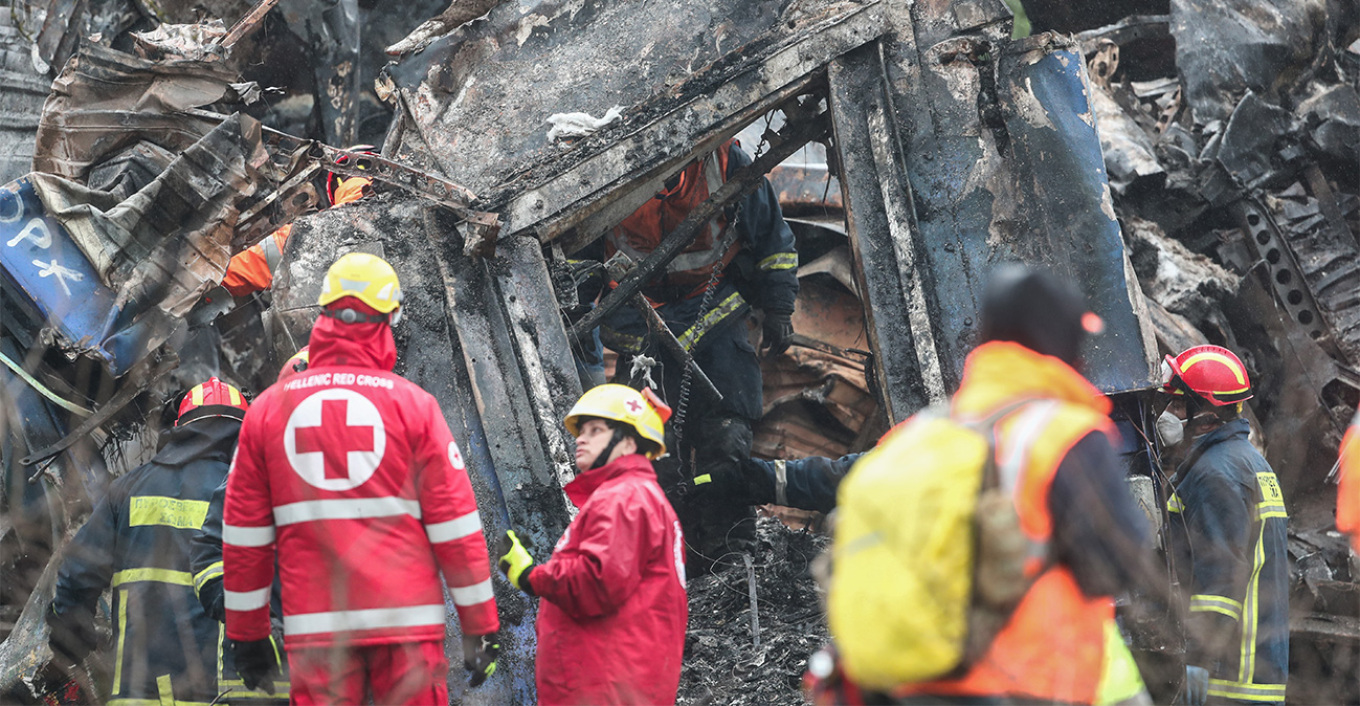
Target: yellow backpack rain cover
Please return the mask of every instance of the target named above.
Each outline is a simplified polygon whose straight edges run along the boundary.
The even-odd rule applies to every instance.
[[[849,678],[865,688],[886,691],[900,685],[943,677],[962,665],[966,656],[976,543],[974,518],[989,454],[993,453],[988,436],[943,414],[927,412],[906,423],[856,463],[840,485],[833,551],[834,569],[828,595],[828,621]]]

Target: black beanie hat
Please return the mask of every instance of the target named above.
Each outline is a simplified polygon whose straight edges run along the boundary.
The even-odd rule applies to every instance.
[[[1082,296],[1072,285],[1045,272],[1014,263],[997,266],[991,273],[983,298],[981,312],[981,337],[983,341],[1012,341],[1041,354],[1056,357],[1073,367],[1079,367],[1081,345],[1084,337],[1083,318],[1088,312]]]

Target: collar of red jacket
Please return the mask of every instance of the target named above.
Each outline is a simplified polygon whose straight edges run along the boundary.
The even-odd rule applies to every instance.
[[[309,369],[330,366],[347,366],[373,368],[389,371],[393,369],[398,354],[390,326],[385,323],[358,323],[348,324],[326,316],[319,316],[312,330],[309,342]],[[352,307],[371,314],[378,313],[360,303]]]
[[[597,469],[586,471],[564,486],[565,493],[575,506],[582,507],[592,494],[603,485],[619,478],[630,475],[643,475],[655,479],[655,472],[650,461],[640,454],[630,454],[621,457]]]
[[[961,385],[952,402],[952,409],[961,412],[984,412],[1015,399],[1028,396],[1056,399],[1090,408],[1102,414],[1108,414],[1112,407],[1110,401],[1077,371],[1058,358],[1040,354],[1016,343],[1007,341],[992,341],[977,347],[966,359]]]

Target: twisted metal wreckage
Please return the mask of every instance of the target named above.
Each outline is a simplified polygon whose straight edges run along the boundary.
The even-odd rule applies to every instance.
[[[711,215],[741,198],[769,171],[799,237],[805,283],[796,323],[803,336],[788,359],[767,364],[767,413],[755,446],[764,455],[840,454],[872,444],[879,431],[953,390],[977,333],[976,305],[990,264],[1009,259],[1040,263],[1079,283],[1107,326],[1086,352],[1088,377],[1114,398],[1132,482],[1157,520],[1165,484],[1147,428],[1159,353],[1203,336],[1165,304],[1176,283],[1148,274],[1156,301],[1145,298],[1131,254],[1175,250],[1141,221],[1122,232],[1106,160],[1121,198],[1148,162],[1113,160],[1107,32],[1078,39],[1050,33],[1012,41],[1011,15],[1000,0],[715,0],[543,1],[493,6],[487,18],[443,34],[416,32],[377,87],[396,112],[381,153],[364,173],[380,182],[378,196],[316,213],[316,177],[336,167],[333,149],[268,129],[248,114],[259,87],[240,83],[223,61],[232,32],[137,34],[130,53],[83,41],[44,95],[31,172],[0,190],[0,334],[4,491],[0,528],[1,694],[15,688],[47,658],[41,621],[64,540],[106,483],[154,450],[161,406],[185,385],[218,371],[258,392],[308,336],[321,276],[337,252],[357,249],[384,255],[402,275],[408,316],[397,332],[400,373],[436,395],[465,451],[488,532],[518,527],[540,546],[551,546],[570,518],[560,486],[574,474],[570,441],[559,421],[582,390],[572,348],[606,310],[625,305]],[[666,177],[740,132],[759,147],[754,165],[734,176],[590,312],[582,314],[567,256],[595,240],[657,191]],[[1343,338],[1298,332],[1293,290],[1274,293],[1253,276],[1241,277],[1240,296],[1273,338],[1324,343],[1256,370],[1264,385],[1303,390],[1265,421],[1270,452],[1288,492],[1325,490],[1326,455],[1271,436],[1307,403],[1354,406],[1360,381]],[[535,606],[522,593],[496,585],[506,627],[500,679],[453,698],[468,703],[532,702]],[[1295,631],[1355,648],[1360,632],[1353,587],[1324,563],[1306,585],[1324,600],[1296,620]],[[294,226],[269,296],[235,301],[218,286],[230,256],[290,221]],[[1256,236],[1260,205],[1251,176],[1234,170],[1224,135],[1222,197],[1262,246],[1282,247]],[[603,115],[617,104],[620,118],[573,142],[550,138],[545,119],[560,111]],[[1310,541],[1334,551],[1324,518],[1309,525]],[[7,73],[15,73],[18,39],[11,31]],[[673,345],[665,364],[691,364]],[[1309,298],[1319,319],[1334,327],[1325,307]],[[1108,60],[1088,77],[1087,56]],[[1193,261],[1177,250],[1160,261]],[[825,160],[785,161],[812,152]]]

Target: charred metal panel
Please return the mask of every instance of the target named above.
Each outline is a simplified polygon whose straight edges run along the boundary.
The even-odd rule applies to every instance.
[[[869,338],[875,355],[876,375],[889,419],[898,422],[933,401],[945,397],[932,328],[919,279],[910,189],[902,175],[903,169],[890,97],[882,77],[881,47],[875,42],[836,60],[828,69],[835,139],[842,165],[844,201],[847,205],[847,229],[853,251],[859,290],[863,292]]]
[[[41,112],[50,84],[49,78],[34,69],[31,54],[32,43],[21,33],[25,28],[17,26],[24,19],[21,13],[0,12],[0,81],[5,88],[0,93],[0,183],[7,183],[29,172],[32,160],[34,140]]]
[[[32,323],[55,329],[60,347],[73,351],[84,351],[97,355],[118,375],[136,362],[105,348],[104,344],[118,313],[113,293],[102,284],[99,275],[59,222],[47,215],[29,179],[23,178],[0,188],[0,268],[10,300],[6,306],[17,304],[37,320]]]
[[[408,62],[397,72],[411,117],[409,130],[425,143],[441,169],[497,207],[504,204],[508,234],[534,227],[545,240],[562,234],[628,193],[653,194],[657,183],[696,154],[711,149],[742,126],[799,91],[798,82],[836,56],[878,36],[883,20],[876,3],[840,3],[805,11],[783,0],[712,0],[707,3],[589,3],[577,12],[545,1],[526,13],[511,4],[493,10],[487,23],[472,23],[425,51],[423,63]],[[617,103],[625,107],[623,120],[567,150],[547,142],[547,116],[557,112],[585,111],[598,115]]]
[[[978,342],[978,307],[988,270],[999,261],[1018,260],[1046,267],[1078,283],[1093,310],[1106,319],[1106,333],[1088,341],[1086,374],[1101,390],[1111,393],[1145,388],[1153,381],[1155,342],[1119,232],[1087,93],[1083,61],[1078,45],[1048,34],[1014,43],[996,43],[982,34],[949,37],[940,29],[937,43],[926,45],[896,44],[903,50],[888,55],[889,70],[907,126],[906,157],[914,199],[940,365],[949,390],[958,384],[965,355]],[[937,16],[948,8],[932,1],[912,8],[917,28],[944,28],[951,23]]]
[[[1156,343],[1113,208],[1113,203],[1090,102],[1084,61],[1079,45],[1047,35],[1015,43],[1000,53],[998,99],[1012,150],[1005,167],[1017,189],[1015,221],[1029,225],[1023,238],[1010,244],[1010,253],[1025,261],[1040,263],[1074,282],[1084,291],[1089,307],[1104,319],[1104,332],[1091,338],[1084,352],[1084,373],[1102,392],[1115,393],[1143,389],[1157,380]]]

